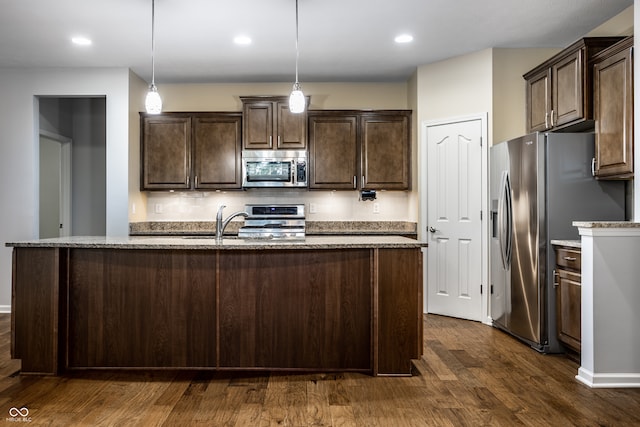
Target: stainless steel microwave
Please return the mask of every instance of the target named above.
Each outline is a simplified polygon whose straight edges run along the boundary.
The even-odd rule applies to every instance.
[[[288,151],[273,150],[244,150],[242,153],[242,185],[246,188],[264,188],[291,187],[296,188],[303,187],[307,187],[308,172],[307,167],[307,151],[287,150]]]

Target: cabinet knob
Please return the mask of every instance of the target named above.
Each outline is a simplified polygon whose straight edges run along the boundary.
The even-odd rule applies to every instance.
[[[572,262],[577,260],[577,258],[576,257],[572,257],[566,256],[565,255],[564,260]]]
[[[429,227],[429,231],[432,233],[434,233],[438,230],[433,227]]]

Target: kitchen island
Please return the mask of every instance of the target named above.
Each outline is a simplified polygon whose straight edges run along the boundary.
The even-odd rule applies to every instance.
[[[66,370],[100,368],[171,369],[358,371],[378,375],[411,375],[411,361],[422,355],[422,248],[427,244],[398,236],[309,236],[304,240],[255,240],[225,239],[221,242],[201,236],[189,237],[78,237],[6,243],[13,248],[12,337],[12,357],[22,359],[22,373],[58,374]]]

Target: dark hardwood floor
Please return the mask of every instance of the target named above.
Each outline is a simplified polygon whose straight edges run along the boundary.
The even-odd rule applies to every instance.
[[[9,358],[10,334],[10,315],[0,315],[0,425],[21,425],[18,421],[30,421],[29,425],[86,426],[114,425],[171,426],[201,425],[208,426],[467,426],[640,426],[640,389],[590,389],[574,380],[578,364],[560,355],[541,355],[502,332],[482,324],[432,315],[424,316],[424,357],[415,363],[415,376],[402,378],[372,377],[355,373],[336,374],[238,373],[203,371],[90,371],[74,372],[58,377],[23,376],[19,374],[20,362]],[[28,418],[11,417],[11,408],[28,408]]]

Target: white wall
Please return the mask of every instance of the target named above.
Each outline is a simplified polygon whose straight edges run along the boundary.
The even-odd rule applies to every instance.
[[[3,184],[1,191],[2,208],[0,212],[0,299],[0,311],[10,310],[11,286],[11,249],[3,246],[6,242],[36,238],[38,234],[38,178],[37,173],[38,143],[38,108],[36,96],[106,96],[107,169],[107,225],[106,230],[108,235],[126,235],[128,231],[127,200],[128,190],[128,147],[129,73],[127,69],[118,68],[96,69],[16,69],[0,68],[0,130],[0,179]]]
[[[130,71],[129,78],[129,185],[129,221],[132,222],[144,221],[147,216],[147,200],[146,193],[140,192],[140,119],[139,112],[144,110],[144,103],[146,95],[148,91],[148,84],[138,76]]]
[[[449,59],[435,63],[419,67],[417,73],[417,92],[418,106],[417,119],[419,123],[455,117],[466,116],[485,112],[489,114],[489,124],[493,119],[492,108],[492,49],[486,49],[481,51]],[[491,126],[489,126],[489,136],[491,139]]]

